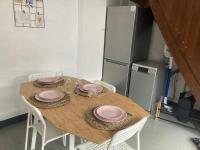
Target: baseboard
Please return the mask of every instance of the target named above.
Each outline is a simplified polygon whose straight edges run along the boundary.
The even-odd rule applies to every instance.
[[[8,112],[0,114],[0,128],[5,127],[10,125],[21,121],[26,120],[27,116],[27,110],[25,109],[21,109],[19,110],[15,110]]]
[[[27,113],[27,111],[24,107],[23,109],[19,109],[10,111],[5,113],[1,113],[0,116],[0,122],[5,120],[9,120],[8,119],[16,117]]]
[[[26,120],[27,116],[27,114],[24,114],[14,117],[1,121],[0,122],[0,128],[6,127],[13,124],[18,123],[18,122]]]

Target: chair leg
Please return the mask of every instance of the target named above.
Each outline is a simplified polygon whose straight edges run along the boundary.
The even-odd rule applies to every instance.
[[[27,127],[26,131],[25,144],[25,150],[27,150],[28,140],[29,128]]]
[[[44,150],[45,142],[45,140],[43,136],[42,139],[42,143],[41,150]]]
[[[35,149],[36,139],[37,135],[37,131],[34,127],[33,129],[32,138],[31,146],[31,150],[34,150]]]
[[[33,128],[32,139],[31,146],[31,150],[34,150],[35,149],[36,139],[37,135],[37,131],[36,128]],[[35,120],[32,120],[35,125],[36,124],[38,123],[38,120],[35,116],[34,119]],[[31,118],[32,119],[32,116]]]
[[[81,138],[81,144],[85,143],[86,142],[88,141],[86,140]]]
[[[69,150],[74,150],[75,148],[75,139],[74,135],[70,134],[69,137]]]
[[[27,150],[28,141],[29,129],[29,124],[30,114],[28,112],[27,123],[26,131],[25,144],[25,150]]]
[[[137,150],[140,150],[140,132],[138,132],[137,135]]]
[[[33,115],[31,113],[30,118],[30,125],[34,124],[33,123]]]
[[[80,141],[82,145],[84,143],[84,139],[81,138]]]
[[[63,146],[67,147],[66,146],[66,136],[67,135],[63,136]]]

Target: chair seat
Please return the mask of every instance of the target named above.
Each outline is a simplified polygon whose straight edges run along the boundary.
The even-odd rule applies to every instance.
[[[109,142],[108,142],[101,144],[97,144],[90,142],[86,142],[86,143],[79,145],[74,149],[77,150],[107,150],[107,149]],[[114,146],[110,149],[108,150],[135,150],[127,144],[128,143],[123,142],[119,144]]]
[[[54,127],[49,121],[45,120],[46,124],[46,128],[47,132],[46,133],[45,142],[46,144],[56,139],[63,137],[64,135],[68,135],[70,133],[65,133],[65,132],[59,129]],[[44,126],[40,123],[36,123],[38,124],[34,124],[33,127],[35,127],[40,134],[41,136],[44,130],[43,127]]]

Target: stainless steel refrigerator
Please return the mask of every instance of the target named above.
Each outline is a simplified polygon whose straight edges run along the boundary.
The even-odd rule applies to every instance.
[[[106,28],[105,42],[104,53],[104,58],[103,71],[102,80],[116,86],[117,92],[123,95],[128,95],[129,90],[129,86],[131,71],[131,66],[133,62],[135,62],[147,59],[148,55],[149,46],[151,33],[152,23],[152,14],[150,9],[137,7],[138,6],[116,6],[112,7],[108,7],[107,11]]]

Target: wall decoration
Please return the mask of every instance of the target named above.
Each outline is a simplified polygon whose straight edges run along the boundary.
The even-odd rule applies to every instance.
[[[44,10],[44,5],[43,0],[13,0],[14,17],[15,21],[15,26],[18,27],[22,27],[39,28],[43,28],[45,27]]]

